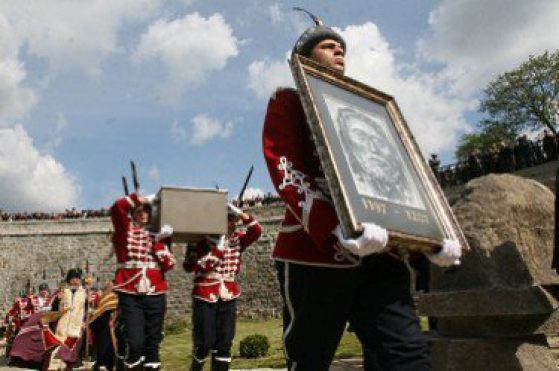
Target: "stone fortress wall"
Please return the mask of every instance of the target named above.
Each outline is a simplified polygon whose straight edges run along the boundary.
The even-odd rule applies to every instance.
[[[112,227],[109,219],[9,222],[0,224],[0,313],[5,313],[20,289],[24,288],[28,279],[35,288],[43,281],[43,272],[51,288],[56,287],[61,279],[61,267],[65,271],[72,267],[79,266],[83,268],[89,261],[90,270],[103,281],[112,278],[115,267],[115,258],[112,254],[111,239]],[[275,277],[275,271],[270,255],[283,214],[283,205],[253,208],[247,211],[258,218],[263,227],[263,234],[257,243],[249,248],[244,255],[243,269],[240,275],[240,281],[243,292],[238,304],[239,314],[244,317],[274,316],[280,312],[281,301]],[[190,313],[191,303],[190,293],[192,286],[192,275],[182,271],[182,262],[185,251],[185,245],[175,245],[173,251],[177,259],[177,266],[168,276],[170,284],[170,291],[168,299],[168,317],[178,317]],[[554,184],[555,173],[558,162],[552,162],[517,173],[540,181],[551,188]],[[450,197],[458,196],[463,185],[445,190]]]
[[[91,273],[100,278],[100,284],[113,277],[116,259],[113,254],[111,241],[112,227],[109,217],[97,219],[84,219],[25,221],[0,223],[0,314],[4,315],[21,289],[25,288],[27,281],[36,288],[43,280],[43,274],[51,289],[56,288],[63,278],[61,272],[77,266],[85,270],[87,261]],[[238,304],[239,314],[244,317],[276,316],[281,308],[281,301],[275,277],[275,270],[270,255],[283,214],[283,206],[279,204],[274,206],[249,210],[261,223],[263,230],[262,237],[243,254],[243,268],[239,278],[243,292]],[[191,304],[192,274],[188,274],[181,268],[186,248],[185,244],[174,244],[173,249],[178,265],[168,275],[170,290],[168,298],[168,317],[181,317],[190,312]]]

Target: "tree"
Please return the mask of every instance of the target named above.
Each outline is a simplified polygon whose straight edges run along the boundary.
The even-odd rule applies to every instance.
[[[475,152],[480,153],[504,141],[509,144],[514,142],[518,133],[506,125],[497,125],[495,124],[488,127],[483,131],[475,133],[465,134],[461,137],[454,156],[460,161],[465,161],[471,152]]]
[[[539,56],[530,56],[528,60],[515,69],[498,76],[484,91],[484,96],[481,101],[480,110],[488,114],[489,118],[480,122],[479,126],[484,133],[489,129],[501,126],[508,126],[511,132],[519,133],[526,130],[537,130],[547,126],[555,135],[557,133],[559,102],[559,49],[552,53],[547,51]]]

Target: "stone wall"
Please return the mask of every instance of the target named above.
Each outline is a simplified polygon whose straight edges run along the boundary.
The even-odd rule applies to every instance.
[[[0,313],[6,313],[14,298],[30,279],[31,286],[37,287],[43,280],[43,275],[51,288],[57,287],[62,278],[61,270],[66,271],[70,268],[80,266],[83,270],[89,262],[90,271],[100,278],[101,282],[112,278],[115,267],[115,258],[112,252],[111,238],[112,228],[110,219],[100,219],[47,221],[32,221],[0,223]],[[248,211],[256,215],[263,227],[263,233],[260,239],[245,252],[242,272],[239,277],[243,291],[238,307],[241,316],[256,317],[276,315],[281,307],[281,300],[275,278],[275,272],[270,255],[284,207],[276,206],[268,208],[259,208]],[[168,299],[168,309],[169,317],[179,317],[190,313],[191,303],[192,274],[187,274],[181,269],[186,246],[182,245],[174,245],[173,251],[177,259],[177,267],[168,276],[170,291]]]

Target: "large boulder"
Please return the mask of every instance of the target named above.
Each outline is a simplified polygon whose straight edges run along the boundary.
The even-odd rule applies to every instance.
[[[551,269],[554,229],[554,195],[549,189],[536,181],[507,174],[508,175],[490,175],[472,180],[465,187],[461,194],[449,201],[472,249],[464,258],[461,266],[453,270],[434,270],[432,278],[432,291],[451,291],[490,288],[519,288],[536,285],[559,284],[559,276]]]

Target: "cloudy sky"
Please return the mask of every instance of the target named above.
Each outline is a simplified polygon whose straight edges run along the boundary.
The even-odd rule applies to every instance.
[[[250,165],[254,163],[253,192],[272,190],[261,152],[261,132],[268,96],[278,86],[293,85],[287,66],[287,56],[298,35],[312,23],[304,14],[290,10],[294,6],[302,6],[322,17],[327,24],[336,27],[348,42],[347,74],[395,96],[424,154],[440,153],[444,163],[450,163],[458,137],[475,127],[480,90],[496,75],[518,65],[530,55],[557,47],[559,10],[558,0],[322,0],[276,1],[254,0],[41,0],[0,0],[0,210],[62,210],[67,207],[96,208],[108,206],[122,193],[120,176],[129,174],[128,160],[136,160],[144,192],[156,192],[161,184],[229,188],[231,197],[236,194]]]

